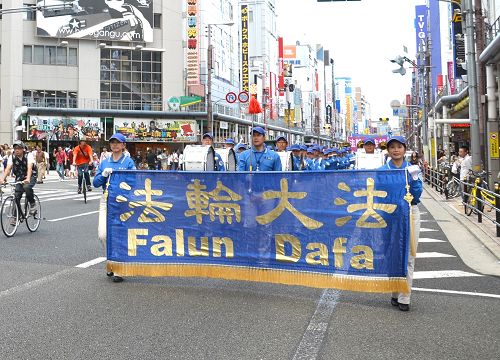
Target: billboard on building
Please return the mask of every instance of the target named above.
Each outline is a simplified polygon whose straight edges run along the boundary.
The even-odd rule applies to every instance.
[[[122,134],[126,137],[127,141],[136,142],[148,141],[165,142],[197,142],[197,122],[193,120],[149,120],[135,119],[115,118],[114,121],[114,131]]]
[[[248,36],[249,32],[248,5],[241,5],[241,67],[241,75],[242,91],[249,92],[249,44],[249,38]]]
[[[191,87],[200,84],[200,51],[199,28],[200,30],[199,21],[199,7],[198,0],[187,0],[187,27],[186,29],[187,35],[186,68],[187,76],[187,85]]]
[[[59,116],[30,116],[27,137],[28,140],[75,141],[82,139],[89,141],[98,141],[103,133],[102,123],[100,118],[82,117],[73,117],[67,118]]]
[[[36,19],[38,36],[55,37],[62,39],[81,39],[148,42],[153,42],[153,0],[80,0],[76,1],[58,0],[37,0],[37,9]]]

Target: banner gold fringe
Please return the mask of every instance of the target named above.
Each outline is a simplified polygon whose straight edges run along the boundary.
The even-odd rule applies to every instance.
[[[165,276],[180,277],[200,277],[272,283],[290,285],[298,285],[316,288],[332,288],[350,291],[385,293],[396,292],[409,293],[407,279],[402,277],[392,278],[327,274],[295,271],[239,267],[211,265],[172,264],[128,263],[112,261],[107,261],[107,271],[119,276],[134,276],[161,277]]]
[[[411,256],[416,257],[416,245],[415,232],[414,219],[414,215],[411,206],[410,207],[410,252]]]

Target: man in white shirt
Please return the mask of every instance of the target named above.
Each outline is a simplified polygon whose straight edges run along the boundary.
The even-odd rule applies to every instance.
[[[453,166],[453,168],[461,167],[460,168],[460,180],[464,181],[466,180],[470,170],[472,169],[472,158],[469,154],[469,150],[467,146],[461,146],[459,149],[459,157]],[[456,169],[455,172],[456,174]]]

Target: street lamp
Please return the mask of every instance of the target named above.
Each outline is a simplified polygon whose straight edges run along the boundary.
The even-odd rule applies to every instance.
[[[213,59],[213,46],[211,42],[211,26],[233,26],[235,22],[225,22],[223,23],[214,23],[206,24],[208,32],[207,61],[207,71],[208,69],[207,78],[207,99],[206,97],[207,105],[207,128],[212,134],[214,137],[213,130],[214,132],[213,123],[213,109],[211,100],[212,94],[212,81]]]

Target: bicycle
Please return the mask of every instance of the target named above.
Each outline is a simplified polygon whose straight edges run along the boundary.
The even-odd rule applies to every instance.
[[[41,220],[41,206],[39,198],[34,194],[35,205],[33,214],[30,213],[30,206],[25,194],[24,193],[21,199],[16,201],[14,193],[17,184],[22,184],[22,182],[17,182],[13,183],[3,184],[0,188],[0,200],[1,204],[0,213],[2,230],[6,237],[10,237],[14,236],[20,224],[25,221],[28,229],[31,232],[35,232],[39,227]],[[7,185],[11,186],[11,194],[7,196],[3,200],[3,190]],[[24,197],[24,210],[21,204]]]
[[[473,186],[468,194],[467,203],[465,207],[465,213],[468,217],[474,212],[478,211],[482,213],[485,205],[483,201],[491,205],[490,210],[495,207],[495,203],[496,201],[495,196],[490,194],[489,189],[488,183],[484,180],[484,176],[488,174],[484,171],[476,174],[474,173],[471,174],[475,177]],[[477,198],[478,190],[481,196],[482,202]]]
[[[453,198],[458,197],[462,194],[461,186],[460,182],[457,177],[452,177],[452,179],[451,180],[447,182],[446,186],[447,194],[447,198]]]

